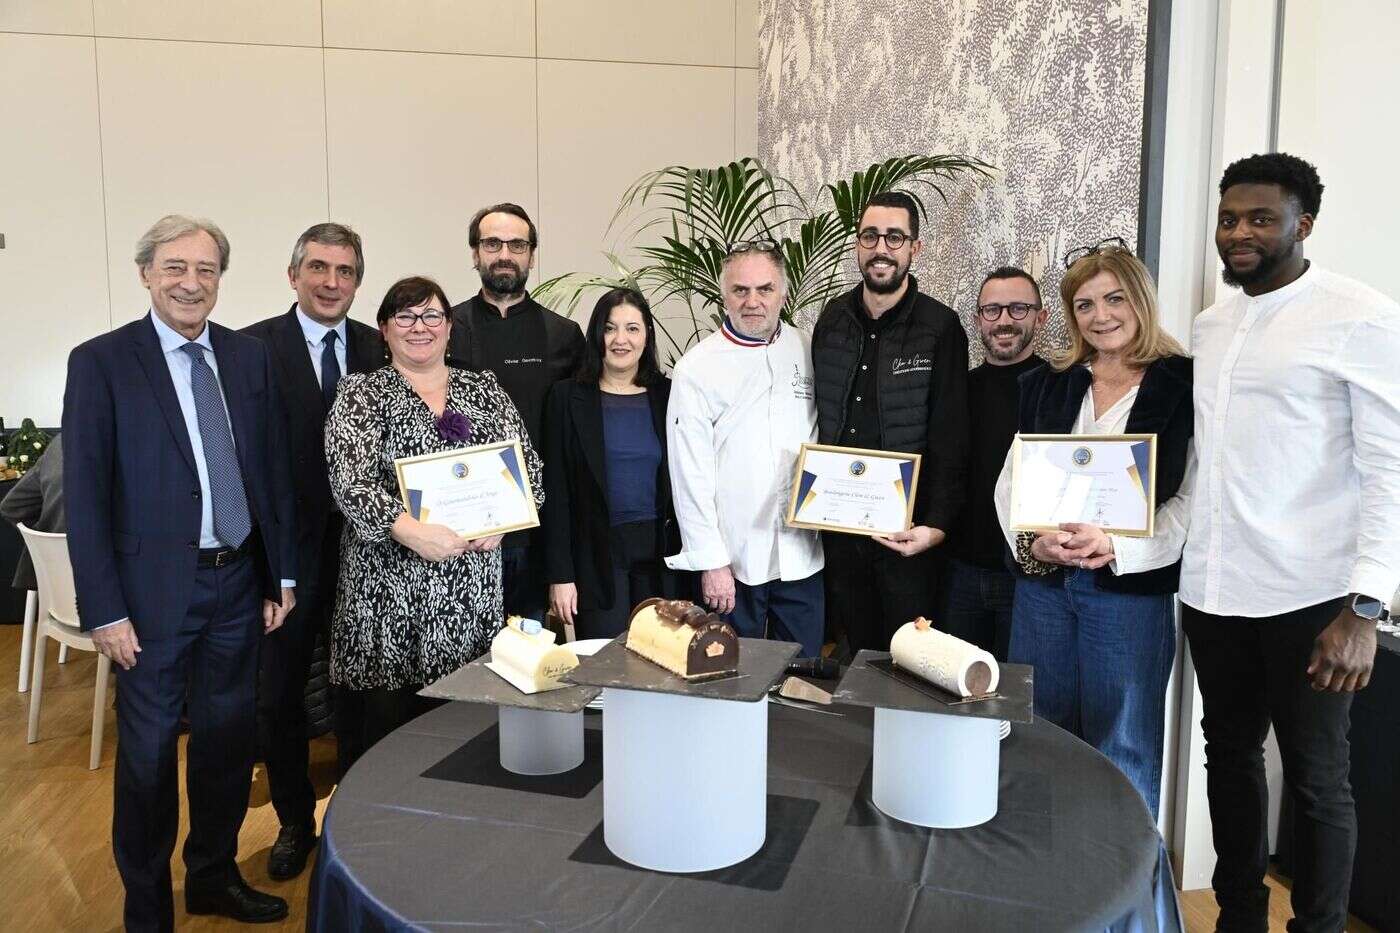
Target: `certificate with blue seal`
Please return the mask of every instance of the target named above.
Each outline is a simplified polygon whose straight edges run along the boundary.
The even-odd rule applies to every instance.
[[[401,500],[410,516],[422,522],[444,525],[469,540],[537,526],[539,522],[519,440],[499,442],[394,460]]]
[[[921,456],[916,454],[803,443],[796,465],[786,522],[791,527],[867,535],[884,535],[908,530],[911,526]]]
[[[1084,435],[1056,435],[1022,434],[1016,436],[1011,449],[1010,525],[1013,531],[1057,530],[1061,523],[1072,522],[1097,525],[1109,533],[1133,537],[1151,537],[1154,531],[1156,434]]]

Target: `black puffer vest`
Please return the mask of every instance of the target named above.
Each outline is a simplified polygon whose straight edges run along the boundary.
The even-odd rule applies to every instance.
[[[881,436],[885,450],[923,454],[928,444],[930,384],[935,380],[934,365],[940,341],[961,337],[965,348],[966,336],[955,313],[940,302],[918,292],[918,282],[910,274],[908,291],[898,305],[886,312],[891,318],[879,344],[877,381]],[[864,335],[861,285],[831,301],[822,312],[813,330],[812,347],[820,444],[838,444],[845,426],[846,404],[855,377]],[[963,372],[967,369],[964,351]]]
[[[1194,413],[1192,395],[1192,359],[1173,355],[1155,361],[1147,367],[1126,424],[1125,433],[1152,433],[1157,435],[1155,506],[1159,507],[1178,492],[1184,477],[1188,447],[1194,431]],[[1019,427],[1020,433],[1070,434],[1092,380],[1090,371],[1081,364],[1059,373],[1047,364],[1029,371],[1020,378],[1020,406]],[[1176,593],[1179,585],[1180,560],[1167,567],[1118,577],[1107,566],[1094,572],[1097,588],[1109,591],[1142,594]],[[1063,580],[1062,571],[1039,579],[1055,583]]]

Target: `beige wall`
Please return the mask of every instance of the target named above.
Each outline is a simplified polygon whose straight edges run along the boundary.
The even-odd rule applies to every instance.
[[[161,214],[178,211],[209,216],[229,233],[233,254],[214,319],[235,328],[286,309],[293,298],[284,273],[291,246],[304,227],[329,219],[350,223],[364,236],[368,271],[353,316],[370,321],[387,284],[404,274],[432,274],[456,301],[479,287],[466,252],[466,221],[477,207],[496,200],[516,200],[534,215],[542,236],[536,280],[569,271],[605,272],[606,229],[620,194],[641,172],[673,162],[714,165],[755,151],[759,0],[239,0],[0,0],[0,139],[0,234],[0,413],[10,425],[27,416],[51,426],[59,419],[66,355],[74,344],[143,314],[148,304],[131,260],[135,239]]]

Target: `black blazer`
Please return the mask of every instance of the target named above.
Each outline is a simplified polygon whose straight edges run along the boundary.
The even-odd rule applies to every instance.
[[[545,501],[542,518],[547,582],[577,584],[579,610],[610,609],[615,600],[610,550],[610,524],[603,443],[602,411],[599,386],[566,379],[552,386],[547,402],[543,429]],[[662,449],[662,460],[657,473],[658,553],[663,556],[680,552],[680,539],[672,502],[667,461],[665,416],[671,383],[664,377],[647,388],[653,424]],[[665,596],[681,595],[681,580],[662,566]]]
[[[189,609],[197,565],[201,516],[200,486],[189,434],[150,314],[77,346],[69,357],[62,421],[63,461],[68,542],[83,630],[129,617],[142,640],[173,636]],[[282,412],[276,401],[276,378],[264,343],[210,321],[207,326],[216,358],[252,519],[261,533],[263,596],[280,602],[280,579],[297,578],[295,512]]]
[[[1173,355],[1155,361],[1147,367],[1128,417],[1125,433],[1155,433],[1158,438],[1157,449],[1156,508],[1176,494],[1184,477],[1188,446],[1194,431],[1194,413],[1192,395],[1192,359]],[[1019,432],[1061,434],[1070,433],[1091,383],[1091,372],[1081,364],[1059,373],[1046,363],[1020,376]],[[1180,560],[1170,566],[1120,577],[1106,567],[1095,572],[1096,587],[1104,590],[1144,594],[1176,593],[1179,584]],[[1059,573],[1039,579],[1058,580],[1063,576]]]
[[[63,494],[62,433],[56,435],[39,458],[0,502],[0,516],[15,526],[22,523],[32,530],[50,533],[64,533],[66,529]],[[24,590],[38,590],[37,582],[31,558],[26,548],[21,548],[13,581],[13,588]]]
[[[328,517],[334,508],[329,486],[325,452],[324,433],[327,410],[294,306],[287,312],[249,326],[241,332],[259,338],[267,348],[278,381],[278,400],[288,428],[288,442],[297,514],[299,566],[303,575],[316,574],[320,565],[321,545]],[[347,320],[346,356],[348,373],[370,372],[386,363],[383,340],[376,329],[354,320]],[[314,582],[307,576],[306,585]]]

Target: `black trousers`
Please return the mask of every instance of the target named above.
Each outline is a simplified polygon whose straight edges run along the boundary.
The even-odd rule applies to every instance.
[[[661,557],[658,552],[657,525],[655,521],[642,521],[612,526],[610,530],[610,556],[614,598],[612,606],[578,611],[575,621],[575,636],[580,639],[611,638],[621,633],[627,626],[631,610],[639,601],[663,594]]]
[[[893,634],[900,626],[920,616],[933,617],[939,562],[936,548],[907,558],[865,536],[823,532],[827,618],[827,637],[839,641],[843,635],[851,656],[861,649],[887,651]]]
[[[362,690],[339,688],[336,693],[335,725],[338,747],[338,764],[339,780],[359,758],[389,733],[445,702],[416,695],[424,685],[411,685],[395,688],[374,688]]]
[[[245,557],[223,567],[197,570],[188,610],[177,631],[165,638],[142,638],[136,665],[128,671],[114,666],[117,679],[117,747],[112,838],[116,863],[125,887],[124,921],[127,931],[173,930],[173,900],[170,863],[179,827],[178,730],[182,710],[187,708],[190,724],[185,777],[191,827],[183,850],[187,889],[219,887],[240,878],[236,858],[239,831],[247,811],[254,743],[257,642],[262,632],[262,600],[255,547],[253,557]]]
[[[1313,691],[1306,671],[1316,636],[1337,616],[1343,601],[1339,599],[1273,617],[1259,618],[1219,617],[1183,606],[1183,628],[1188,639],[1202,697],[1208,797],[1217,862],[1212,883],[1221,909],[1218,930],[1266,931],[1268,892],[1263,880],[1267,866],[1267,792],[1262,747],[1271,722],[1281,751],[1284,778],[1293,801],[1297,855],[1291,898],[1295,919],[1289,922],[1289,931],[1342,931],[1345,925],[1356,834],[1356,817],[1349,779],[1350,752],[1348,738],[1352,694]]]
[[[280,628],[266,636],[260,644],[258,692],[258,737],[267,771],[271,799],[281,825],[314,827],[315,792],[308,775],[309,757],[305,703],[306,687],[317,633],[328,631],[329,619],[335,604],[343,517],[337,513],[330,516],[318,554],[318,566],[302,568],[296,590],[297,604]]]

